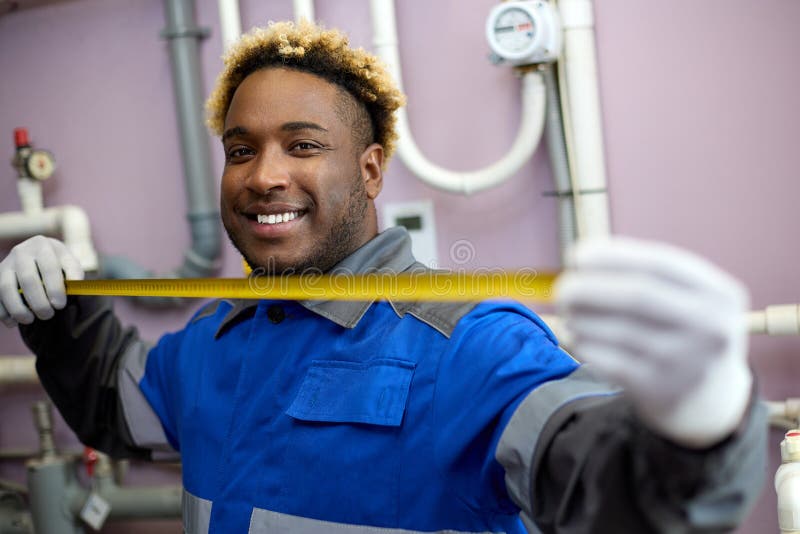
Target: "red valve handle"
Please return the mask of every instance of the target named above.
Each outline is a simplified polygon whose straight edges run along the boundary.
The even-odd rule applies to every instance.
[[[15,147],[20,148],[30,146],[29,138],[27,129],[22,127],[14,129],[14,133]]]
[[[83,455],[83,460],[86,466],[87,473],[90,478],[94,475],[94,467],[98,460],[98,456],[96,451],[90,447],[85,447]]]

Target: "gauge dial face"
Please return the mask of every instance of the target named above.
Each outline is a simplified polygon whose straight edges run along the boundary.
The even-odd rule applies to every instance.
[[[26,166],[28,173],[32,178],[39,180],[44,180],[50,177],[55,172],[55,162],[52,154],[44,150],[33,150],[27,159]]]
[[[520,53],[527,49],[531,44],[535,37],[535,33],[536,29],[534,20],[525,10],[518,8],[512,8],[505,11],[498,16],[495,22],[494,27],[495,38],[498,45],[505,51],[509,53]]]

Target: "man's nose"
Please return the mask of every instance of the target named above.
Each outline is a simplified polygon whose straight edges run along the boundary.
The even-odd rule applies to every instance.
[[[258,156],[256,162],[251,174],[248,176],[247,187],[259,195],[263,195],[275,189],[287,189],[291,181],[291,175],[286,160],[286,156],[278,151],[264,150]]]

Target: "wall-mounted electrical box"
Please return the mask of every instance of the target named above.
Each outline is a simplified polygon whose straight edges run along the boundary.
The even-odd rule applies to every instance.
[[[384,229],[395,226],[404,226],[411,236],[413,253],[417,260],[430,267],[438,267],[437,248],[433,204],[430,200],[409,202],[391,202],[384,205],[382,211],[382,220]]]

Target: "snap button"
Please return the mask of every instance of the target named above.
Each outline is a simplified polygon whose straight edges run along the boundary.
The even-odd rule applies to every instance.
[[[274,324],[278,324],[282,322],[285,318],[285,312],[282,306],[278,305],[270,305],[267,310],[267,316],[270,321]]]

